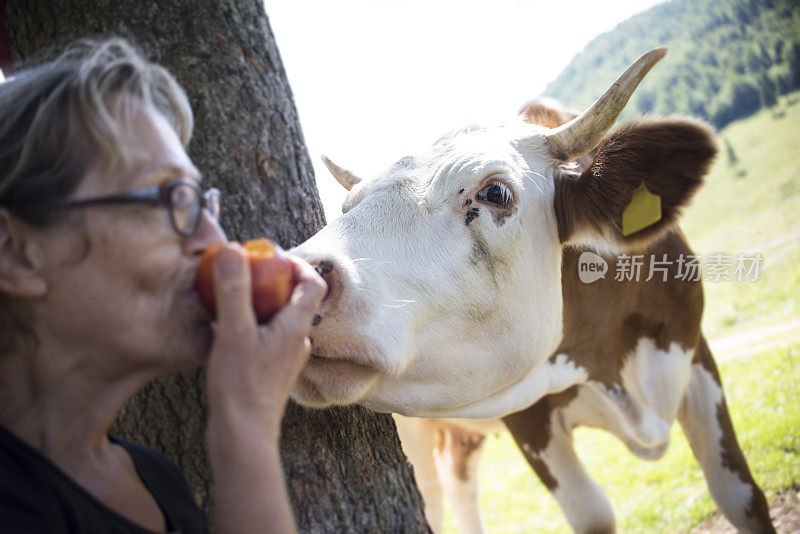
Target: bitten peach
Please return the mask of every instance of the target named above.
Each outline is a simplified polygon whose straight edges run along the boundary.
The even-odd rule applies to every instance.
[[[254,312],[259,323],[267,322],[289,299],[295,284],[293,265],[282,249],[269,239],[257,239],[246,242],[244,246],[251,272],[252,298]],[[203,255],[196,276],[196,284],[202,303],[216,319],[216,304],[213,283],[213,265],[216,254],[222,249],[223,245],[217,245],[206,250]]]

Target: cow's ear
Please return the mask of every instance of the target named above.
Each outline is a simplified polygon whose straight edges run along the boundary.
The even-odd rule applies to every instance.
[[[615,129],[600,144],[590,166],[580,174],[565,172],[556,174],[555,207],[561,243],[582,244],[610,250],[630,250],[643,248],[655,241],[673,227],[681,210],[689,201],[701,183],[717,151],[712,128],[697,119],[649,119],[630,122]]]
[[[555,128],[568,122],[578,116],[578,113],[564,108],[558,101],[547,98],[533,100],[528,102],[522,106],[518,113],[523,121],[533,124],[543,126],[549,128]]]

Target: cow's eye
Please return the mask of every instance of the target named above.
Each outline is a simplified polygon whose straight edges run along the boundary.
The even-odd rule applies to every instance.
[[[477,195],[478,200],[495,205],[499,207],[505,207],[512,201],[512,195],[510,189],[505,185],[499,182],[490,184],[483,188]]]

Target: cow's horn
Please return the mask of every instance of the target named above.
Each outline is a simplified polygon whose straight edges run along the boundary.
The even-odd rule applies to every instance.
[[[342,186],[349,191],[355,185],[359,183],[362,180],[351,173],[351,172],[337,165],[327,158],[326,156],[322,155],[321,158],[331,173]]]
[[[649,51],[636,60],[593,105],[572,120],[552,130],[546,135],[552,154],[563,161],[572,161],[594,149],[612,126],[640,82],[653,66],[666,55],[667,49],[662,47]]]

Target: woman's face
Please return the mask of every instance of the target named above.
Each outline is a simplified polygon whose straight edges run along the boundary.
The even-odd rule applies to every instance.
[[[210,215],[204,210],[199,228],[192,237],[183,237],[174,231],[165,207],[137,204],[111,204],[80,208],[86,224],[74,230],[58,226],[47,231],[47,290],[42,308],[48,331],[53,333],[53,339],[60,347],[99,361],[110,372],[128,372],[132,369],[160,372],[183,369],[200,363],[208,352],[211,340],[210,317],[200,303],[194,284],[195,274],[202,252],[210,246],[225,241],[224,234]],[[114,172],[92,171],[70,198],[78,199],[120,193],[170,182],[181,177],[197,180],[199,176],[173,129],[161,114],[137,105],[124,134],[126,156]]]

